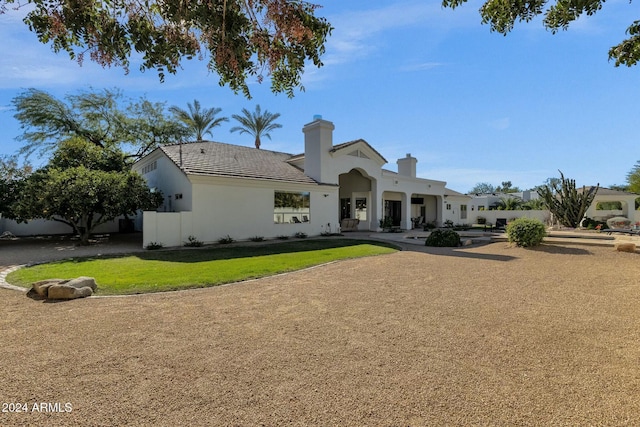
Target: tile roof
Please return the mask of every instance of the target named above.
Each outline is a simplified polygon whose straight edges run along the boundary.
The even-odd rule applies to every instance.
[[[182,151],[182,169],[186,174],[228,177],[238,177],[254,179],[301,183],[316,184],[315,180],[305,175],[302,170],[287,162],[292,156],[290,154],[209,141],[166,145],[159,148],[180,168],[180,147]]]

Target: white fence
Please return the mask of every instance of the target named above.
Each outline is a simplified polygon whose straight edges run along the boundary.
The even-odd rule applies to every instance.
[[[53,235],[71,234],[73,231],[71,227],[61,222],[41,219],[32,220],[26,223],[19,223],[13,220],[0,217],[0,234],[4,232],[9,232],[17,236],[30,236]],[[117,219],[99,226],[92,232],[97,233],[113,233],[119,231],[119,220]]]
[[[487,223],[495,224],[497,219],[506,219],[508,222],[521,217],[537,219],[541,220],[546,225],[549,221],[551,216],[549,210],[483,210],[469,212],[467,222],[470,224],[478,224],[478,217],[481,217],[485,218]]]

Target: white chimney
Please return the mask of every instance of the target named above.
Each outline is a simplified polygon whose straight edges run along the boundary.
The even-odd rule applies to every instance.
[[[407,176],[412,178],[416,178],[416,169],[417,159],[413,157],[408,153],[405,158],[397,159],[398,169],[398,174],[403,176]]]
[[[305,136],[305,148],[304,171],[306,175],[321,183],[333,184],[337,184],[337,176],[331,176],[329,168],[330,151],[333,147],[332,138],[332,133],[335,128],[334,124],[329,121],[323,120],[321,116],[315,114],[313,122],[306,124],[303,128],[303,132]]]

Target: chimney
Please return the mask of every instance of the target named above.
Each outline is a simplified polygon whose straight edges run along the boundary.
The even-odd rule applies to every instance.
[[[417,159],[413,157],[408,153],[405,158],[397,159],[398,169],[398,174],[402,176],[408,176],[406,177],[416,178],[416,169]]]
[[[334,123],[322,119],[321,115],[315,115],[313,122],[306,124],[303,128],[303,132],[305,136],[305,148],[304,171],[306,175],[321,183],[333,184],[337,184],[337,176],[331,175],[329,165],[330,155],[330,151],[333,147],[332,138],[332,133],[335,128]]]

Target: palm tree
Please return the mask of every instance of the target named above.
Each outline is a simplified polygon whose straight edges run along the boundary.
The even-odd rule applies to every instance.
[[[259,149],[261,144],[260,137],[265,136],[271,140],[270,131],[282,127],[282,125],[273,122],[280,117],[280,113],[271,113],[266,110],[262,114],[260,105],[257,105],[254,113],[250,113],[245,107],[242,110],[243,115],[233,115],[231,116],[241,124],[230,129],[230,132],[238,131],[241,133],[247,133],[255,137],[255,147]]]
[[[187,102],[188,111],[176,106],[169,107],[169,110],[177,119],[186,125],[191,134],[196,136],[196,140],[199,142],[203,140],[203,135],[208,134],[212,136],[211,130],[215,127],[220,126],[222,122],[226,122],[230,120],[226,117],[215,117],[221,110],[221,108],[206,108],[202,109],[198,100],[194,100],[193,104]]]

